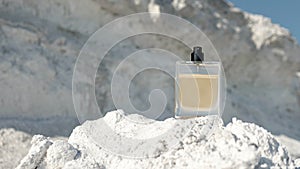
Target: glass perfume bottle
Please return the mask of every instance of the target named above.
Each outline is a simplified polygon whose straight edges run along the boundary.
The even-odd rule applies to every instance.
[[[185,118],[210,115],[215,115],[219,114],[220,108],[220,62],[204,62],[204,54],[201,47],[194,47],[191,56],[191,61],[176,61],[175,94],[176,101],[175,114],[175,118]]]

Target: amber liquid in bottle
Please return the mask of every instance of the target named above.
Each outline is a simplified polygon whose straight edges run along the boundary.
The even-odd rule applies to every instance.
[[[178,79],[179,91],[179,102],[182,109],[192,111],[210,111],[208,110],[213,109],[217,106],[218,92],[218,75],[213,75],[191,74],[180,74]]]

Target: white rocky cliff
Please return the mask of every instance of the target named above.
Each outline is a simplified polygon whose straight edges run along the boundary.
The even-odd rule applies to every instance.
[[[1,127],[16,127],[33,133],[58,134],[68,134],[76,124],[76,120],[71,97],[71,80],[74,63],[81,46],[93,32],[113,19],[136,12],[151,11],[156,10],[180,16],[190,21],[206,33],[216,47],[223,61],[228,85],[228,98],[226,111],[224,115],[225,121],[229,121],[233,115],[245,120],[255,122],[267,128],[275,134],[288,134],[293,138],[300,139],[299,126],[293,121],[299,118],[299,61],[299,47],[286,29],[272,23],[268,18],[243,12],[233,7],[225,1],[175,1],[171,3],[155,1],[123,1],[116,3],[104,0],[96,1],[48,1],[42,3],[38,1],[0,0],[1,23],[1,78],[1,110],[0,115]],[[138,36],[120,43],[108,54],[100,68],[98,76],[98,83],[100,87],[96,90],[98,102],[103,112],[114,109],[110,99],[109,86],[113,70],[123,57],[141,48],[156,47],[168,50],[186,59],[190,50],[178,42],[165,38],[145,35],[141,37]],[[170,101],[167,107],[167,112],[173,109],[173,88],[169,87],[165,91]],[[132,101],[134,103],[144,99],[146,103],[148,94],[142,95],[135,94]],[[146,79],[140,82],[138,78],[134,84],[137,93],[146,87],[141,85]],[[164,76],[161,83],[171,87],[172,79]],[[60,131],[54,128],[54,124],[63,126],[66,130]],[[148,81],[149,88],[158,85]],[[142,109],[148,106],[144,104],[137,107]],[[41,130],[40,126],[47,126],[45,130]],[[60,117],[65,117],[62,122]],[[269,127],[271,121],[273,125]]]
[[[35,168],[42,169],[65,168],[63,169],[80,168],[84,169],[97,168],[115,169],[120,168],[124,169],[143,168],[249,168],[293,168],[297,167],[294,161],[290,156],[286,149],[268,132],[264,129],[254,124],[247,123],[234,119],[225,128],[219,118],[206,117],[202,117],[183,120],[178,120],[171,118],[164,121],[154,121],[138,115],[132,115],[126,116],[122,110],[117,110],[106,114],[105,118],[92,121],[88,121],[82,125],[75,128],[68,141],[51,141],[50,139],[40,135],[33,136],[32,146],[27,156],[26,155],[17,168],[20,169],[31,169]],[[137,144],[133,147],[126,147],[127,152],[130,151],[131,156],[124,157],[125,154],[117,154],[106,146],[110,142],[117,142],[114,146],[119,147],[124,139],[111,140],[105,136],[104,131],[97,133],[99,125],[106,123],[113,131],[127,138],[134,138],[145,139],[141,144]],[[173,145],[168,145],[169,142],[167,137],[162,137],[158,142],[154,142],[150,147],[140,149],[148,141],[153,137],[163,134],[162,130],[171,132],[172,138],[180,137],[179,142]],[[101,138],[105,140],[101,145],[96,138]],[[139,150],[143,151],[144,158],[141,158]],[[139,123],[132,122],[132,119],[138,119]],[[211,132],[209,126],[214,126]],[[156,151],[147,151],[152,148]]]

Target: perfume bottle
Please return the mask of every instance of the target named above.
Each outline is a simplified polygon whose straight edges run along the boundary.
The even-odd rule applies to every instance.
[[[215,115],[219,114],[220,108],[220,62],[204,62],[204,54],[201,47],[194,47],[192,52],[190,61],[176,61],[175,94],[176,101],[175,114],[175,118],[185,118],[210,115]]]

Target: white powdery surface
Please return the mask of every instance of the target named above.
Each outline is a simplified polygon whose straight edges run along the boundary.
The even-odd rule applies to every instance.
[[[138,115],[127,115],[121,110],[110,112],[103,118],[85,123],[74,130],[68,141],[57,141],[53,142],[46,138],[40,136],[32,138],[35,140],[29,153],[20,163],[19,168],[62,168],[66,169],[77,168],[118,168],[122,169],[143,168],[256,168],[296,168],[295,162],[291,158],[285,148],[266,130],[254,124],[243,122],[234,118],[225,128],[220,119],[210,116],[179,120],[172,118],[162,121],[149,120],[142,116]],[[123,144],[124,137],[145,141],[130,149],[130,155],[136,154],[135,158],[131,157],[126,157],[109,152],[107,145],[113,144],[117,147]],[[142,146],[154,136],[158,137],[165,132],[169,132],[169,135],[161,138],[159,142],[154,142],[148,149],[144,149],[144,154],[149,158],[136,158],[140,156]],[[122,137],[118,138],[108,138],[107,131],[99,132],[103,128],[98,127],[104,123],[108,124],[113,132]],[[178,144],[170,145],[167,144],[173,136],[175,140],[177,136],[180,137]],[[208,127],[210,124],[215,124],[214,127]],[[102,142],[94,138],[102,138]],[[157,151],[147,151],[153,148]],[[92,136],[97,134],[99,137]]]
[[[0,129],[0,169],[8,169],[16,167],[20,161],[27,153],[31,145],[30,146],[30,141],[32,138],[32,136],[28,134],[21,131],[16,131],[15,129],[9,128],[3,128],[5,129]]]

